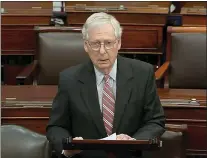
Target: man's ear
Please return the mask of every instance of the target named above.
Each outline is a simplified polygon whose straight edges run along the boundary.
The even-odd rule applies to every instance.
[[[118,39],[118,50],[122,49],[121,48],[121,39],[122,38]]]
[[[87,43],[88,42],[84,41],[84,48],[86,52],[88,52],[88,48]]]

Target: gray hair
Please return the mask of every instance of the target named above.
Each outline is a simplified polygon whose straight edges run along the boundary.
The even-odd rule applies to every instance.
[[[111,24],[114,29],[115,34],[116,38],[121,38],[122,32],[122,27],[121,27],[119,22],[117,21],[115,17],[109,14],[102,12],[98,13],[95,13],[93,14],[88,18],[83,26],[82,30],[83,40],[88,39],[88,32],[89,28],[95,25],[107,24]]]

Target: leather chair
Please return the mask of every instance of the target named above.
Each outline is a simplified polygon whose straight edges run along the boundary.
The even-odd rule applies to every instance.
[[[59,72],[66,68],[77,65],[84,62],[89,58],[83,47],[83,41],[82,37],[81,28],[65,27],[35,27],[37,40],[36,53],[36,59],[29,65],[16,77],[17,81],[17,84],[31,84],[31,82],[38,85],[57,85],[58,83]]]
[[[207,82],[204,82],[207,77],[206,70],[207,72],[206,65],[206,27],[168,27],[167,50],[166,58],[166,62],[156,71],[155,75],[157,80],[160,80],[164,75],[164,87],[168,88],[181,89],[207,89]]]
[[[185,124],[182,125],[166,124],[166,130],[162,136],[161,135],[162,144],[162,148],[159,150],[147,152],[143,152],[143,158],[186,158],[186,153],[187,129],[187,125]]]
[[[51,158],[51,149],[48,141],[45,136],[39,134],[35,132],[29,130],[23,127],[15,125],[2,125],[1,128],[1,157],[4,158],[18,158],[16,157],[23,158]]]

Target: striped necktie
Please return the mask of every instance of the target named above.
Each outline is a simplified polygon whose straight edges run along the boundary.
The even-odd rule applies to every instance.
[[[109,83],[109,79],[110,77],[109,75],[105,75],[104,79],[105,83],[104,81],[103,94],[102,101],[103,107],[102,105],[103,111],[103,120],[107,134],[110,135],[112,132],[113,127],[114,111],[115,107],[114,109],[115,102],[114,95],[112,89],[112,88]]]

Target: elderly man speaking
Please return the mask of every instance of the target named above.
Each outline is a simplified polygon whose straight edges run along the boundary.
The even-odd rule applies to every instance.
[[[54,150],[58,153],[59,156],[89,158],[104,158],[108,155],[103,151],[64,151],[62,147],[62,139],[71,136],[75,139],[101,139],[113,133],[117,133],[117,140],[148,139],[161,136],[165,130],[165,116],[156,89],[153,66],[147,63],[137,60],[122,57],[118,55],[121,45],[122,28],[117,20],[111,15],[104,13],[93,13],[86,21],[82,29],[83,39],[84,43],[83,47],[91,59],[87,62],[64,70],[60,73],[58,91],[56,96],[53,102],[52,109],[47,129],[47,137],[53,146]],[[130,157],[130,155],[121,154],[121,157]]]

